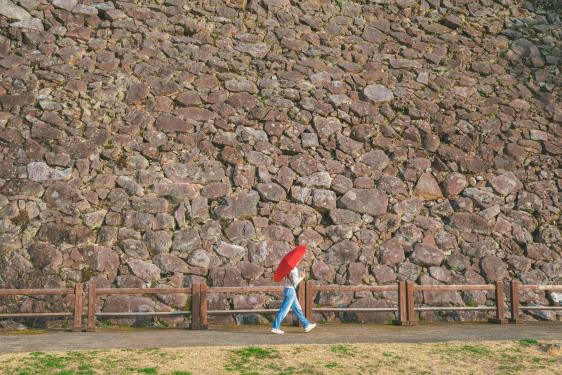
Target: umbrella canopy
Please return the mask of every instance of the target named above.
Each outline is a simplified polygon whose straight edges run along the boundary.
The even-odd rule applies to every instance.
[[[288,275],[293,268],[295,268],[298,263],[304,255],[306,250],[306,245],[300,245],[295,248],[284,257],[280,262],[274,274],[274,281],[278,282]]]

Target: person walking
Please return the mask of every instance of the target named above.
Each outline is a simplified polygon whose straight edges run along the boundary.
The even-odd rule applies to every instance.
[[[305,332],[309,332],[316,327],[316,323],[311,323],[304,315],[302,309],[298,300],[296,290],[301,281],[304,279],[304,275],[296,266],[304,254],[306,247],[303,245],[296,248],[283,259],[278,267],[278,271],[285,269],[282,273],[289,269],[287,268],[292,268],[285,277],[284,289],[283,293],[284,297],[283,301],[277,313],[273,322],[271,332],[275,334],[282,334],[285,332],[280,329],[281,323],[291,309],[296,315],[304,329]],[[285,261],[289,258],[289,262]],[[279,272],[275,271],[277,275]]]

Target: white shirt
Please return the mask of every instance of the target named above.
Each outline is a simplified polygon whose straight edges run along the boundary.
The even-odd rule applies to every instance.
[[[299,268],[294,268],[285,279],[285,288],[289,288],[293,289],[304,279],[304,275],[302,275],[298,269]]]

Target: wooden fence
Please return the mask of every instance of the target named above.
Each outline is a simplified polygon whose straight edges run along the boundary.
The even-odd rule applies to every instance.
[[[520,291],[562,291],[562,285],[522,285],[517,281],[509,282],[509,295],[510,317],[506,318],[505,305],[504,282],[499,281],[494,284],[472,285],[417,285],[410,281],[402,281],[392,285],[362,285],[354,286],[332,285],[317,285],[308,280],[298,291],[298,298],[307,319],[312,320],[314,313],[338,312],[359,313],[394,312],[398,318],[392,322],[397,325],[416,325],[418,321],[416,312],[433,311],[495,311],[494,317],[488,320],[492,323],[504,324],[508,322],[520,323],[520,310],[562,310],[562,306],[525,306],[520,304]],[[87,314],[83,312],[84,298],[83,284],[78,282],[73,289],[0,289],[0,296],[23,296],[73,295],[74,307],[73,312],[46,312],[0,313],[0,318],[30,318],[73,317],[73,331],[82,331],[82,316],[87,315],[87,322],[86,331],[96,331],[96,317],[130,317],[191,315],[191,329],[207,329],[209,315],[260,314],[274,314],[277,309],[213,310],[208,310],[208,298],[210,294],[280,293],[284,290],[281,286],[210,287],[204,283],[195,283],[189,288],[96,288],[94,284],[89,284],[88,295]],[[117,312],[97,312],[97,297],[109,295],[153,295],[156,294],[191,294],[191,309],[175,311]],[[396,305],[388,307],[316,307],[314,301],[317,294],[324,292],[396,292]],[[415,306],[415,292],[457,292],[460,291],[494,291],[496,302],[494,306]]]

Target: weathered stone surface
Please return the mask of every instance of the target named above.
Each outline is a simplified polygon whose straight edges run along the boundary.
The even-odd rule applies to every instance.
[[[279,262],[291,249],[289,245],[285,242],[279,241],[263,241],[259,242],[253,242],[249,244],[248,249],[249,258],[251,262],[262,267],[270,267],[277,266]]]
[[[160,269],[155,264],[140,260],[136,259],[130,259],[127,263],[133,273],[144,281],[148,283],[155,282],[160,280]]]
[[[405,260],[405,256],[404,249],[402,243],[399,239],[395,237],[387,241],[380,246],[379,251],[379,262],[383,265],[395,265],[400,263]]]
[[[277,202],[285,199],[286,193],[284,189],[280,185],[273,183],[261,183],[257,185],[257,189],[263,200]]]
[[[169,232],[161,230],[159,231],[151,231],[149,230],[145,232],[144,239],[147,244],[148,248],[150,252],[160,253],[164,253],[169,252],[173,242],[172,236]]]
[[[390,101],[394,98],[394,94],[389,89],[382,85],[377,84],[373,85],[366,86],[363,92],[366,97],[370,100],[376,103],[384,103]]]
[[[108,247],[93,245],[89,245],[82,248],[80,252],[91,270],[108,275],[110,281],[114,280],[117,275],[117,271],[120,264],[119,256],[115,251]]]
[[[338,265],[351,263],[356,261],[358,257],[359,253],[359,248],[357,244],[349,240],[344,240],[335,244],[327,250],[326,260],[328,264],[333,264]]]
[[[349,224],[353,223],[357,224],[361,222],[361,215],[352,211],[343,209],[331,209],[330,212],[330,218],[334,224]]]
[[[210,261],[211,261],[209,256],[206,251],[200,249],[192,252],[187,259],[187,262],[191,265],[195,267],[199,267],[205,269],[209,267]]]
[[[340,200],[341,204],[347,209],[359,213],[364,213],[375,216],[383,214],[386,212],[388,203],[388,198],[386,194],[376,189],[350,189]]]
[[[360,161],[368,165],[377,170],[382,170],[388,166],[389,160],[388,156],[386,155],[384,151],[380,150],[375,150],[364,154],[360,157]]]
[[[428,267],[431,266],[440,266],[444,259],[444,255],[443,251],[434,246],[428,245],[429,244],[418,243],[415,247],[415,249],[410,258],[411,261],[416,264]]]
[[[428,173],[423,173],[419,179],[415,187],[414,192],[416,195],[426,200],[436,200],[444,197],[441,191],[438,183],[432,175]]]
[[[252,223],[248,220],[243,220],[239,221],[236,221],[232,223],[224,229],[224,233],[230,241],[241,241],[249,239],[255,236],[255,229]]]
[[[188,265],[180,258],[170,254],[162,253],[154,257],[153,260],[154,264],[158,266],[163,273],[188,273],[189,269]]]
[[[8,287],[73,287],[76,282],[91,282],[101,287],[177,287],[199,282],[220,285],[272,284],[271,275],[280,258],[298,242],[309,245],[302,267],[319,284],[390,284],[402,279],[425,283],[486,283],[496,279],[548,284],[561,284],[561,199],[562,112],[559,69],[561,44],[558,15],[546,1],[514,6],[513,1],[401,1],[353,2],[266,0],[203,3],[172,0],[145,2],[2,0],[0,4],[0,76],[0,281]],[[149,310],[187,308],[189,295],[162,295],[108,299],[109,309],[136,309],[147,301]],[[326,306],[395,304],[396,293],[321,293],[317,302]],[[482,290],[463,293],[425,294],[417,303],[490,304],[492,294]],[[422,312],[422,319],[484,319],[487,314],[468,311],[443,314]],[[234,300],[235,306],[278,306],[266,299],[241,296]],[[549,294],[521,293],[522,303],[547,304],[555,301]],[[209,308],[232,309],[232,297],[210,294]],[[38,299],[24,309],[62,310]],[[356,314],[326,314],[327,319],[358,320]],[[556,313],[533,312],[522,317],[542,319],[556,317]],[[185,324],[185,317],[164,318],[170,324]]]
[[[468,182],[466,178],[463,174],[459,173],[451,173],[444,179],[443,186],[444,192],[447,197],[454,197],[458,195],[468,186]]]
[[[486,234],[490,232],[490,228],[487,222],[484,218],[479,215],[471,213],[456,213],[452,215],[450,220],[451,226],[462,231],[468,232],[473,231],[477,233]]]
[[[215,245],[214,250],[220,255],[230,260],[231,261],[235,262],[239,260],[246,254],[246,250],[244,247],[237,245],[227,243],[227,242],[222,241]]]
[[[321,260],[315,260],[312,265],[311,272],[315,279],[323,281],[328,283],[332,283],[334,279],[335,275],[335,270],[327,264]]]
[[[312,206],[320,210],[324,210],[327,211],[332,210],[336,208],[336,199],[337,201],[336,195],[333,191],[324,189],[314,189],[312,192]]]
[[[69,179],[72,171],[70,168],[62,170],[55,169],[50,167],[44,162],[33,162],[27,165],[28,178],[33,181],[39,182],[48,181],[58,181],[65,180]]]
[[[42,270],[47,270],[53,272],[59,272],[63,261],[63,257],[60,251],[53,245],[48,243],[43,243],[40,242],[32,244],[29,248],[28,251],[31,257],[33,264],[38,268]]]
[[[515,192],[523,188],[523,185],[519,179],[511,172],[506,173],[498,176],[490,180],[490,185],[491,184],[495,191],[504,196]]]
[[[488,282],[492,282],[499,281],[506,279],[509,275],[507,267],[505,263],[499,258],[495,256],[486,256],[481,260],[480,265],[483,275]]]
[[[126,239],[122,241],[122,247],[124,252],[129,256],[134,258],[143,259],[148,259],[149,253],[144,242],[136,239]]]
[[[0,15],[9,18],[7,19],[23,20],[30,19],[31,15],[24,9],[16,5],[10,0],[0,0]]]
[[[172,249],[173,252],[177,252],[182,255],[187,253],[200,247],[201,243],[201,239],[197,230],[193,228],[190,228],[179,231],[176,231],[173,238]]]

